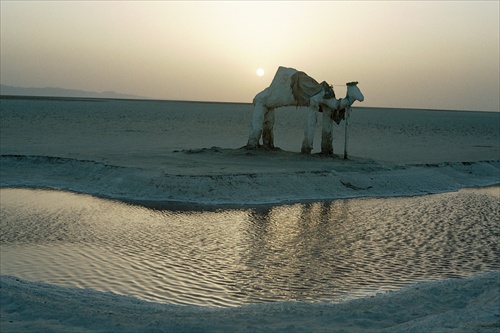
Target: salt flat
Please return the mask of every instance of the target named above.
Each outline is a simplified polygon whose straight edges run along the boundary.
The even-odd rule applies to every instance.
[[[498,128],[500,113],[355,108],[351,117],[349,160],[343,160],[343,126],[336,126],[334,136],[334,157],[299,154],[304,128],[304,113],[294,107],[277,111],[275,144],[281,151],[245,150],[252,110],[251,104],[241,104],[148,101],[7,99],[0,101],[0,186],[62,189],[125,201],[132,201],[167,206],[172,202],[218,205],[253,205],[343,198],[405,196],[454,191],[467,187],[482,187],[500,183],[500,135]],[[326,303],[278,302],[219,309],[208,307],[178,306],[144,302],[137,299],[92,290],[65,288],[5,276],[1,277],[1,332],[168,331],[182,332],[201,331],[270,331],[423,332],[497,332],[499,327],[499,276],[497,271],[462,279],[454,279],[413,285],[403,290],[336,304]],[[318,129],[313,153],[319,151],[320,138]]]
[[[334,157],[325,157],[313,153],[319,152],[320,138],[319,123],[312,156],[299,154],[304,131],[305,111],[299,107],[277,109],[275,139],[279,151],[245,150],[253,107],[248,104],[100,100],[73,101],[69,100],[11,100],[1,99],[1,143],[2,164],[1,185],[58,188],[108,197],[148,201],[175,201],[217,204],[252,204],[362,196],[407,195],[453,191],[466,186],[487,186],[498,182],[500,139],[498,128],[500,113],[495,113],[354,108],[351,119],[348,162],[342,159],[344,143],[344,126],[336,126],[334,136]]]

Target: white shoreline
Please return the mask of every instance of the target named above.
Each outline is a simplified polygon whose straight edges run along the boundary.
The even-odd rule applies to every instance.
[[[500,270],[462,279],[451,279],[416,284],[394,292],[381,293],[375,296],[336,303],[303,303],[285,302],[256,304],[230,308],[220,308],[189,306],[180,306],[142,301],[134,298],[91,290],[67,288],[5,276],[0,277],[2,294],[1,319],[1,332],[85,332],[155,332],[159,331],[192,332],[274,332],[278,331],[295,332],[326,332],[335,331],[356,332],[367,330],[373,332],[497,332],[500,325],[499,317],[500,301]]]
[[[184,170],[176,164],[193,162],[189,154],[177,153],[181,158],[173,161],[167,166],[136,167],[132,166],[114,166],[99,162],[44,156],[1,156],[2,167],[0,187],[21,187],[59,189],[125,201],[148,202],[160,205],[171,202],[207,205],[254,205],[309,201],[322,201],[346,198],[412,196],[456,191],[462,188],[491,186],[500,183],[500,161],[459,162],[432,164],[409,164],[405,165],[383,164],[354,158],[347,161],[331,158],[304,156],[284,152],[269,156],[276,152],[252,153],[257,156],[242,156],[239,150],[221,149],[216,151],[208,150],[197,154],[193,159],[205,158],[203,169],[193,168],[201,173],[191,174],[192,170]],[[222,162],[230,172],[219,170]],[[281,168],[286,158],[287,162],[286,170]],[[296,162],[297,168],[292,167]]]

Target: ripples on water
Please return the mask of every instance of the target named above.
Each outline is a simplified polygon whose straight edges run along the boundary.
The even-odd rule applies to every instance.
[[[1,273],[65,286],[89,288],[134,296],[143,299],[169,303],[220,306],[234,306],[247,303],[278,301],[337,301],[397,288],[417,281],[466,276],[499,268],[499,187],[419,197],[380,199],[348,199],[325,203],[296,204],[261,208],[226,209],[214,211],[180,211],[158,210],[88,196],[56,191],[17,189],[1,189]]]

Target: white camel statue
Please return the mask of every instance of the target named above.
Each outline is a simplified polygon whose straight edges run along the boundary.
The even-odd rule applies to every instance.
[[[314,132],[317,119],[318,111],[323,112],[321,154],[333,155],[333,146],[332,127],[333,121],[340,123],[345,113],[356,100],[362,102],[365,98],[357,86],[357,82],[347,83],[346,98],[336,99],[332,87],[325,82],[319,83],[308,75],[295,69],[280,66],[277,71],[270,86],[256,95],[253,101],[254,110],[249,138],[246,147],[251,149],[259,146],[259,142],[262,135],[263,146],[268,149],[274,149],[274,141],[273,128],[275,120],[275,108],[289,106],[308,106],[307,124],[301,150],[302,153],[310,154],[313,147]]]

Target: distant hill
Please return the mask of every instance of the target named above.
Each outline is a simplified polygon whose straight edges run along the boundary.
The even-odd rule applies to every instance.
[[[134,95],[117,93],[113,91],[98,92],[94,92],[70,89],[56,88],[52,87],[40,88],[29,88],[17,87],[5,85],[0,85],[0,95],[27,96],[61,97],[93,98],[101,98],[124,99],[145,99],[146,97]]]

